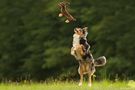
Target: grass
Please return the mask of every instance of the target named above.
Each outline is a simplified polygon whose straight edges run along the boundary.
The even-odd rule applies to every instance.
[[[87,83],[85,83],[80,87],[79,88],[78,83],[74,82],[60,82],[44,83],[39,83],[25,84],[21,84],[13,83],[7,84],[1,83],[0,86],[0,90],[135,90],[135,83],[134,81],[124,82],[114,82],[116,83],[107,81],[102,81],[100,82],[94,82],[92,86],[93,87],[88,87]]]

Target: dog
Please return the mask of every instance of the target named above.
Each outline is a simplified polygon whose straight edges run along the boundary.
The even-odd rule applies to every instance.
[[[76,53],[77,57],[81,60],[78,60],[79,64],[78,72],[80,76],[80,79],[79,86],[81,86],[83,81],[83,76],[84,74],[88,74],[89,80],[88,86],[90,86],[91,88],[92,84],[92,77],[94,74],[96,70],[95,68],[97,67],[104,66],[106,63],[106,57],[104,56],[100,57],[96,59],[94,59],[90,51],[89,54],[91,55],[88,55],[92,57],[88,59],[90,60],[84,60],[83,58],[83,54],[81,52],[81,47],[79,47],[78,49],[77,47]]]
[[[87,31],[86,32],[86,28],[80,29],[82,28],[78,29],[81,31],[77,34],[81,36],[79,37],[83,36],[83,39],[85,39],[85,42],[79,45],[78,46],[74,52],[75,52],[75,55],[74,55],[76,59],[79,63],[78,74],[79,72],[80,78],[79,86],[81,86],[83,81],[83,76],[84,74],[88,74],[89,80],[88,86],[90,86],[91,88],[92,83],[92,79],[91,81],[93,74],[94,76],[95,71],[96,71],[95,67],[104,66],[106,64],[106,60],[105,56],[100,57],[96,59],[94,59],[92,54],[89,50],[86,54],[83,49],[85,48],[85,44],[87,41],[84,36],[85,35]]]

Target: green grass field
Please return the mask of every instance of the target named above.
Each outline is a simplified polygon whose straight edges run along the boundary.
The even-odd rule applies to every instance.
[[[87,83],[85,83],[80,87],[79,88],[78,83],[74,82],[75,83],[71,82],[70,83],[68,82],[64,82],[66,83],[61,82],[53,83],[55,82],[51,83],[41,83],[25,84],[16,84],[18,83],[7,84],[1,83],[0,86],[0,90],[135,90],[135,82],[132,81],[128,82],[114,82],[103,81],[99,82],[94,82],[92,86],[93,87],[88,87]]]

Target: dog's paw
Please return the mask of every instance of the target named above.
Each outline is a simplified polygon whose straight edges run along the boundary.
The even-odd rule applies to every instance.
[[[82,82],[80,82],[78,86],[82,86]]]
[[[90,83],[87,85],[90,87],[93,85]]]

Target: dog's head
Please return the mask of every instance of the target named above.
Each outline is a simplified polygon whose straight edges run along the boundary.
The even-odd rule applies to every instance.
[[[74,33],[80,35],[81,35],[82,31],[81,33],[82,29],[83,28],[78,28],[78,27],[74,29]]]
[[[83,27],[85,28],[75,28],[74,31],[75,33],[81,36],[87,37],[88,33],[88,27]]]

